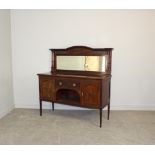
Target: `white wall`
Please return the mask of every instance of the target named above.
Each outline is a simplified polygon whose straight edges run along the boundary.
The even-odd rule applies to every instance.
[[[96,48],[100,47],[102,48],[107,47],[114,48],[113,54],[112,73],[112,80],[111,103],[112,109],[155,109],[155,32],[155,10],[11,10],[11,17],[12,39],[13,65],[14,98],[16,107],[33,107],[38,108],[39,104],[38,103],[38,80],[36,74],[38,73],[50,71],[51,62],[50,61],[51,57],[50,48],[65,48],[74,45],[84,45]],[[64,106],[59,106],[59,108],[64,108]],[[44,105],[48,107],[49,103]]]
[[[13,96],[12,79],[12,75],[11,58],[11,35],[10,28],[11,30],[10,17],[10,11],[8,10],[0,10],[0,118],[13,109]]]

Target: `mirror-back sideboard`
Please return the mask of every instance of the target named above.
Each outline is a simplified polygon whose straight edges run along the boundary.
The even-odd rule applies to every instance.
[[[108,112],[107,119],[109,119],[110,111],[110,94],[111,80],[111,76],[112,48],[92,48],[84,46],[73,46],[66,49],[50,49],[52,52],[51,71],[48,73],[42,73],[38,74],[39,80],[39,89],[40,111],[40,116],[42,116],[42,101],[44,101],[51,102],[53,110],[54,110],[54,103],[58,103],[68,105],[86,108],[97,109],[99,109],[100,117],[100,128],[102,125],[102,110],[105,106],[106,107],[108,108]],[[106,64],[104,72],[100,71],[77,70],[57,69],[57,57],[60,56],[105,56],[105,60]]]

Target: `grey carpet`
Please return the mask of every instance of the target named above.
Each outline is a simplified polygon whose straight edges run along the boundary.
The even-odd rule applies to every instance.
[[[99,129],[99,112],[95,110],[54,110],[56,111],[48,110],[43,110],[43,115],[41,118],[39,115],[39,110],[25,109],[15,109],[0,120],[0,144],[155,144],[155,111],[111,111],[110,119],[109,122],[106,118],[107,113],[105,110],[103,113],[103,127]]]

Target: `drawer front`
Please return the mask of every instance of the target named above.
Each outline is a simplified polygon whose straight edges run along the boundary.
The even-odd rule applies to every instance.
[[[80,82],[76,80],[72,80],[68,79],[69,80],[61,79],[56,79],[55,82],[55,88],[58,89],[71,89],[80,90]]]

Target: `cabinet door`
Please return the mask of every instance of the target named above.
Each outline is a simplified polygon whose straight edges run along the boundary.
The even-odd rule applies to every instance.
[[[100,81],[98,80],[83,80],[82,83],[82,105],[87,107],[98,108],[100,107]]]
[[[47,77],[41,76],[39,78],[40,94],[40,99],[50,101],[54,100],[53,99],[53,91],[54,81],[51,77]]]

